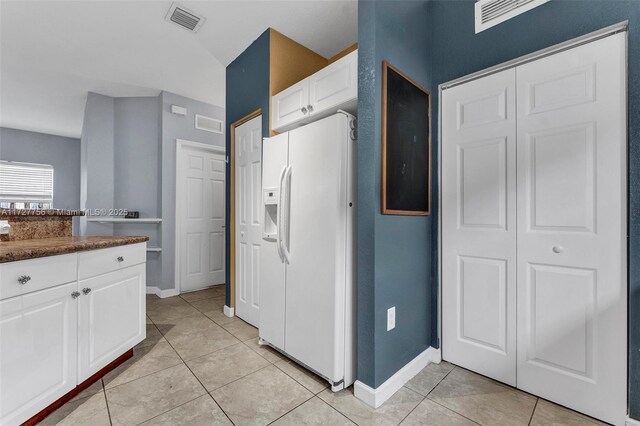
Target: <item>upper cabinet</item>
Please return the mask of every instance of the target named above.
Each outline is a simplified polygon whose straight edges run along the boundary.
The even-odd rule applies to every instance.
[[[280,132],[287,131],[305,124],[330,115],[341,109],[355,114],[357,105],[357,50],[356,50],[301,81],[273,96],[272,101],[272,122],[273,130]]]

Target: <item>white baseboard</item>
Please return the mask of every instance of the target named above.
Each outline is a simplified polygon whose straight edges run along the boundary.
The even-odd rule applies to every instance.
[[[228,317],[234,317],[234,308],[231,308],[226,305],[225,305],[223,309],[224,314]]]
[[[176,289],[169,289],[161,290],[161,289],[157,287],[147,286],[146,289],[146,293],[149,294],[154,294],[160,298],[164,298],[171,297],[179,295],[179,291]]]
[[[629,417],[627,417],[625,422],[626,426],[640,426],[640,420],[633,419]]]
[[[388,399],[399,390],[425,367],[430,363],[441,363],[441,350],[430,347],[424,351],[403,367],[381,385],[374,389],[357,380],[354,385],[354,395],[365,403],[374,408],[378,408]]]

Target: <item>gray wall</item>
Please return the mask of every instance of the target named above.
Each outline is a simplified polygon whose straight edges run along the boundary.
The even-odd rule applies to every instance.
[[[114,98],[114,197],[113,206],[118,209],[136,210],[140,212],[140,217],[162,217],[159,207],[160,193],[160,116],[158,108],[158,97]],[[139,224],[113,224],[113,235],[149,235],[148,247],[160,247],[160,224]],[[147,286],[158,286],[161,281],[161,253],[149,252],[147,256]]]
[[[114,98],[90,92],[89,91],[85,108],[81,141],[81,186],[80,205],[82,209],[109,209],[114,208],[114,139],[115,135],[114,114]],[[80,235],[113,235],[113,225],[105,224],[86,222],[87,215],[80,220]]]
[[[175,288],[175,243],[176,239],[175,230],[176,214],[175,210],[176,188],[176,139],[181,139],[225,147],[224,135],[195,129],[194,122],[196,113],[225,121],[224,108],[200,102],[167,92],[162,92],[160,105],[162,118],[161,179],[162,195],[161,193],[162,229],[162,283],[159,288],[166,289]],[[170,109],[172,104],[187,108],[188,116],[179,116],[171,113]]]
[[[0,128],[0,160],[36,163],[53,165],[54,171],[54,194],[53,207],[61,209],[80,209],[80,140],[78,139],[33,132],[7,128]]]

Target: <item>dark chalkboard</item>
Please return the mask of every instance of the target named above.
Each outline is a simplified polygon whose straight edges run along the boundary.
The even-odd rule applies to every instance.
[[[421,87],[384,60],[383,65],[382,144],[382,214],[417,215],[430,215],[430,96],[427,90]]]

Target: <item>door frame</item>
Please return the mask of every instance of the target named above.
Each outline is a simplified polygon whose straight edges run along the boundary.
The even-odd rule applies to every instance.
[[[181,184],[184,171],[180,162],[180,157],[184,148],[192,148],[206,151],[213,153],[225,155],[226,149],[220,146],[207,144],[199,142],[181,139],[176,139],[176,183],[175,206],[175,223],[174,230],[175,234],[174,265],[174,272],[175,288],[177,294],[181,294],[182,285],[181,278],[181,264],[180,260],[181,246],[179,235],[181,227],[180,221],[183,208],[181,206],[180,200],[184,189]]]
[[[438,207],[438,225],[439,229],[438,236],[439,240],[437,245],[439,265],[437,271],[438,294],[437,317],[439,322],[437,328],[440,358],[442,360],[443,332],[443,319],[442,312],[443,290],[442,270],[443,264],[443,245],[444,235],[442,229],[442,141],[442,95],[445,90],[474,80],[550,56],[622,32],[626,33],[626,47],[628,51],[628,19],[621,22],[540,50],[465,76],[438,85]],[[622,261],[622,272],[627,290],[625,295],[628,304],[629,296],[628,288],[629,284],[628,269],[628,236],[629,222],[628,205],[629,199],[628,186],[628,162],[626,158],[629,150],[629,132],[627,120],[624,170],[625,179],[624,184],[623,211],[627,213],[623,221],[624,229],[622,229],[622,251],[624,255]],[[624,103],[628,117],[628,84],[625,84]],[[628,70],[628,54],[625,64],[627,81],[629,77]],[[625,343],[628,352],[629,342],[628,337]],[[628,374],[625,378],[628,387],[629,381]],[[627,322],[629,313],[627,308]],[[628,391],[627,393],[627,406],[628,404]],[[627,356],[627,365],[629,360]]]
[[[229,265],[229,273],[230,281],[229,285],[230,299],[229,310],[230,316],[235,316],[236,294],[236,264],[235,247],[236,249],[235,232],[236,206],[235,199],[235,129],[255,118],[262,115],[262,107],[236,121],[230,125],[230,149],[228,154],[230,166],[230,212],[228,220],[230,228],[226,231],[230,233],[230,252],[228,255],[230,260]]]

